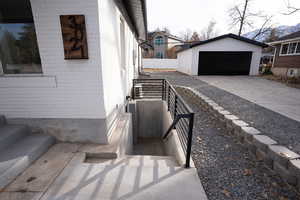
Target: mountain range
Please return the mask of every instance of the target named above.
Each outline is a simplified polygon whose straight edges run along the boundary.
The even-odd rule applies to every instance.
[[[292,26],[283,25],[275,27],[277,36],[280,37],[290,34],[294,32],[300,31],[300,22],[299,24]],[[256,41],[263,42],[270,36],[271,30],[272,29],[268,30],[262,34],[255,38]],[[259,29],[243,34],[242,36],[246,37],[247,38],[252,39],[259,31]]]

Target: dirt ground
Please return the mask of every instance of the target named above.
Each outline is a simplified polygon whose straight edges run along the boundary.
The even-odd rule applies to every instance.
[[[168,68],[162,69],[164,68],[160,69],[152,68],[146,68],[148,69],[143,69],[143,71],[148,72],[170,72],[174,71],[173,72],[177,70],[175,69],[166,69]]]
[[[300,89],[300,79],[296,80],[287,80],[277,76],[271,75],[261,75],[261,77],[266,79],[279,82],[284,84],[290,87],[296,88]]]

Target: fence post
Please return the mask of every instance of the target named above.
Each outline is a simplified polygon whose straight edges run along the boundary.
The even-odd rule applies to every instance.
[[[163,78],[162,85],[162,100],[165,100],[165,81]]]
[[[169,83],[167,89],[168,87],[168,103],[167,101],[168,107],[168,111],[170,111],[170,86]]]
[[[185,167],[188,168],[190,167],[190,158],[191,154],[192,140],[193,125],[194,119],[194,113],[190,113],[189,122],[189,126],[188,137],[186,153],[186,162]]]
[[[178,98],[176,94],[175,93],[174,106],[174,120],[176,118],[177,112],[177,106]]]
[[[135,79],[133,79],[133,83],[132,94],[132,98],[135,99]]]

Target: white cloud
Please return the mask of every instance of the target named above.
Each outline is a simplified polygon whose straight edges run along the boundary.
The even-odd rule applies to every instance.
[[[148,20],[149,30],[151,31],[159,27],[168,27],[172,33],[177,34],[187,29],[199,31],[207,26],[208,22],[212,19],[218,22],[216,26],[220,34],[224,34],[229,32],[233,32],[236,30],[229,30],[230,19],[228,16],[228,10],[234,5],[239,4],[243,4],[244,0],[167,0],[148,0],[147,3]],[[254,11],[263,11],[264,14],[272,15],[274,16],[273,21],[274,25],[294,25],[300,22],[300,12],[293,15],[288,16],[281,14],[286,10],[287,0],[251,0],[251,9]],[[290,3],[300,8],[300,0],[290,0]],[[261,22],[259,21],[255,21],[255,26],[259,27]]]

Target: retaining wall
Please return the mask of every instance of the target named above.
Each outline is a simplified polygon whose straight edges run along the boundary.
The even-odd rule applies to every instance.
[[[300,155],[290,150],[284,146],[279,145],[277,142],[268,136],[263,134],[257,129],[251,126],[245,122],[241,120],[236,116],[229,112],[208,97],[197,91],[191,88],[185,87],[175,87],[188,96],[191,97],[192,101],[200,106],[219,120],[227,129],[229,134],[237,138],[239,142],[243,144],[255,157],[258,161],[263,161],[267,167],[275,172],[281,176],[286,182],[295,187],[300,191]]]

